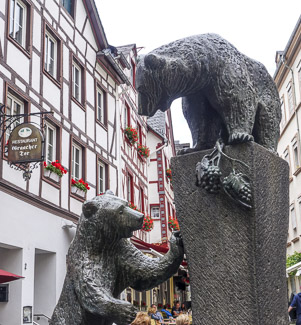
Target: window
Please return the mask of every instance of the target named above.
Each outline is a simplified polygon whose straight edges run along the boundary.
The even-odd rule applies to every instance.
[[[71,174],[72,178],[76,180],[77,182],[81,177],[82,179],[82,172],[83,168],[82,159],[82,148],[79,146],[75,144],[73,144],[72,147],[72,159]]]
[[[75,99],[79,102],[81,102],[81,68],[74,62],[73,61],[72,72],[72,94]]]
[[[97,113],[96,111],[97,116],[97,120],[104,125],[106,124],[106,93],[99,87],[97,87],[96,97],[96,101]]]
[[[283,96],[281,99],[281,121],[280,125],[282,129],[283,128],[286,122],[285,108]]]
[[[48,124],[46,124],[46,160],[47,164],[48,164],[56,160],[57,159],[56,154],[56,128]]]
[[[140,211],[145,212],[144,199],[144,192],[142,187],[140,187],[140,189],[139,193],[140,191],[139,195],[140,193],[139,207]]]
[[[60,70],[61,66],[61,43],[60,39],[56,36],[49,26],[48,27],[45,23],[45,27],[44,50],[44,70],[56,80],[60,80],[61,76]]]
[[[152,206],[151,209],[151,217],[154,219],[160,219],[160,211],[159,206]]]
[[[293,112],[294,108],[294,104],[293,91],[292,84],[290,83],[287,91],[288,97],[288,101],[289,113],[291,114]]]
[[[9,92],[8,91],[6,106],[6,114],[9,115],[16,116],[14,115],[24,114],[25,112],[25,107],[24,102],[11,93]],[[9,137],[12,130],[17,126],[22,123],[24,123],[24,117],[22,117],[14,122],[10,126],[7,124],[8,129],[6,131],[6,139],[8,140]]]
[[[283,158],[284,156],[284,158],[287,162],[289,166],[290,174],[291,176],[291,171],[290,160],[288,148],[284,151]]]
[[[299,66],[298,75],[299,89],[301,95],[301,60],[298,65]]]
[[[73,11],[74,5],[74,0],[61,0],[61,3],[62,5],[73,18],[73,14],[74,10]]]
[[[13,39],[24,48],[26,48],[26,26],[28,22],[27,21],[27,11],[28,9],[26,5],[23,1],[19,0],[10,0],[10,15],[9,32],[9,36]]]
[[[290,212],[292,227],[295,231],[296,228],[296,218],[295,209],[294,205],[290,207]]]
[[[131,60],[131,81],[134,88],[135,88],[135,78],[136,70],[136,66],[133,60]]]
[[[98,163],[98,185],[97,183],[98,189],[98,193],[104,193],[107,188],[106,180],[107,174],[107,168],[106,164],[99,160]]]
[[[138,141],[140,144],[144,144],[142,142],[142,129],[140,124],[138,123],[137,122],[138,135],[139,139],[138,137]]]
[[[130,202],[134,203],[134,193],[133,182],[133,178],[128,172],[127,177],[127,200]]]
[[[131,125],[130,112],[130,108],[125,102],[124,113],[124,128],[125,128]]]
[[[298,144],[297,137],[295,137],[292,142],[293,153],[294,163],[294,169],[297,170],[300,166],[300,152]]]

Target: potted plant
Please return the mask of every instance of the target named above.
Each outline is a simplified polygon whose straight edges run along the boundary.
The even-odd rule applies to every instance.
[[[90,188],[89,185],[82,180],[84,179],[80,179],[77,181],[72,178],[71,183],[71,193],[73,193],[79,195],[81,197],[85,197],[86,192],[91,189]]]
[[[126,137],[131,144],[132,145],[134,145],[138,140],[138,134],[136,129],[131,126],[128,126],[124,131]]]
[[[171,169],[166,169],[166,176],[171,182],[172,178],[172,174]]]
[[[153,228],[153,220],[151,216],[144,216],[143,227],[142,225],[142,230],[146,232],[150,232]]]
[[[59,162],[60,161],[56,160],[48,164],[46,162],[42,163],[44,164],[44,176],[49,178],[55,181],[55,182],[59,182],[60,178],[65,174],[67,173],[67,169],[66,171]]]
[[[138,153],[141,157],[148,158],[150,153],[150,151],[148,147],[146,146],[141,145],[143,144],[138,144],[137,149]]]
[[[171,231],[176,231],[180,230],[179,224],[177,219],[175,219],[170,216],[169,217],[168,222],[168,226]]]

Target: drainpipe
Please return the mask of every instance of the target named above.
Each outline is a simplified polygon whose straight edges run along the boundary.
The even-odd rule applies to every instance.
[[[285,57],[283,56],[282,55],[281,60],[282,64],[288,69],[291,71],[292,77],[292,84],[294,95],[294,101],[295,111],[294,113],[296,118],[297,130],[299,146],[299,155],[300,160],[299,164],[301,161],[301,138],[300,133],[299,122],[297,110],[297,104],[295,84],[294,77],[294,73],[292,68],[285,63]]]

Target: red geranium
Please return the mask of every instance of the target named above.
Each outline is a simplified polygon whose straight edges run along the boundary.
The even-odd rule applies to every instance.
[[[90,188],[88,184],[89,183],[84,182],[84,180],[82,179],[80,179],[77,181],[73,179],[71,181],[71,185],[76,187],[84,191],[84,192],[88,192],[86,191],[91,189]]]
[[[128,139],[132,145],[136,143],[138,140],[138,134],[137,130],[132,127],[133,126],[128,126],[124,131],[125,134]]]
[[[61,164],[60,164],[58,160],[57,160],[48,164],[44,161],[43,163],[45,170],[48,170],[55,173],[59,176],[61,177],[68,172],[67,171]]]

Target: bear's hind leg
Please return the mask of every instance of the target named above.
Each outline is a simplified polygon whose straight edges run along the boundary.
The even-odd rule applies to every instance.
[[[266,148],[275,153],[276,153],[280,130],[279,129],[280,118],[277,115],[275,119],[275,112],[280,109],[278,106],[279,104],[277,100],[274,101],[276,102],[272,103],[267,107],[261,104],[258,105],[253,131],[254,138],[256,142]]]
[[[205,96],[200,93],[182,98],[182,107],[184,116],[188,123],[191,132],[193,143],[193,148],[192,148],[178,152],[177,154],[182,154],[190,152],[203,150],[213,148],[217,140],[221,135],[225,128],[220,117],[216,111],[212,108],[209,102]]]

